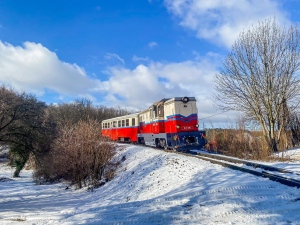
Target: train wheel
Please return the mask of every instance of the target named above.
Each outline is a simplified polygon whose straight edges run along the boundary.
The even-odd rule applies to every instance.
[[[156,148],[160,148],[161,147],[159,141],[159,139],[157,137],[155,140],[155,146]]]

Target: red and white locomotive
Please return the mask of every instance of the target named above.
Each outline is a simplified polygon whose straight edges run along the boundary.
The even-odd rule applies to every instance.
[[[185,150],[192,149],[201,149],[206,144],[205,131],[199,131],[196,102],[195,97],[175,97],[173,98],[165,98],[153,104],[147,109],[142,112],[128,115],[105,120],[102,121],[102,136],[107,137],[112,140],[124,142],[129,142],[143,144],[150,146],[161,147],[167,149]]]

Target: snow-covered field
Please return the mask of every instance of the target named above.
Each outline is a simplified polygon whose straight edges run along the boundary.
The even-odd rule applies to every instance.
[[[168,153],[144,147],[129,146],[118,153],[117,157],[121,159],[125,154],[126,159],[118,170],[118,175],[111,181],[94,191],[66,189],[66,184],[35,185],[31,177],[31,171],[22,171],[20,179],[11,178],[13,172],[4,162],[0,163],[0,224],[116,224],[120,225],[139,224],[143,225],[154,224],[247,224],[300,224],[300,189],[285,186],[267,179],[236,171],[206,162],[193,157],[182,156],[174,153]],[[296,161],[293,165],[300,165]]]

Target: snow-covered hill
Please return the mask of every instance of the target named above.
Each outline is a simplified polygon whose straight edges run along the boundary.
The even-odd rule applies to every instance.
[[[118,175],[111,181],[94,191],[65,189],[66,184],[40,185],[35,185],[31,178],[31,171],[22,171],[21,178],[15,179],[11,178],[12,170],[3,163],[0,167],[0,178],[7,177],[0,184],[0,224],[127,224],[139,224],[143,225],[154,224],[265,224],[300,224],[300,190],[296,188],[291,188],[269,180],[219,166],[194,158],[138,146],[128,146],[117,154],[118,159],[126,158],[118,170]]]

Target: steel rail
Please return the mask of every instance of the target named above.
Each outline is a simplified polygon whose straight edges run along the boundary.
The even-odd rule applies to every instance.
[[[209,161],[212,163],[222,165],[223,167],[227,167],[231,169],[240,171],[252,174],[253,175],[267,178],[271,180],[291,187],[295,187],[300,188],[300,181],[290,178],[284,177],[270,173],[263,171],[257,171],[239,166],[235,165],[225,162],[228,158],[227,157],[223,157],[226,159],[216,159],[208,156],[194,155],[193,156],[203,160]],[[232,159],[230,162],[233,163],[234,163]],[[272,170],[275,171],[280,171],[278,170]],[[185,155],[189,155],[184,153],[183,153]],[[235,160],[237,161],[241,162],[239,160]],[[271,168],[274,169],[275,167]]]
[[[219,155],[207,153],[204,153],[200,152],[202,153],[197,153],[197,155],[204,156],[217,159],[226,161],[235,163],[239,163],[244,164],[248,166],[251,166],[255,168],[259,168],[270,171],[274,171],[282,173],[288,173],[293,174],[300,175],[299,173],[290,170],[284,169],[262,164],[254,162],[250,162],[245,160]]]

